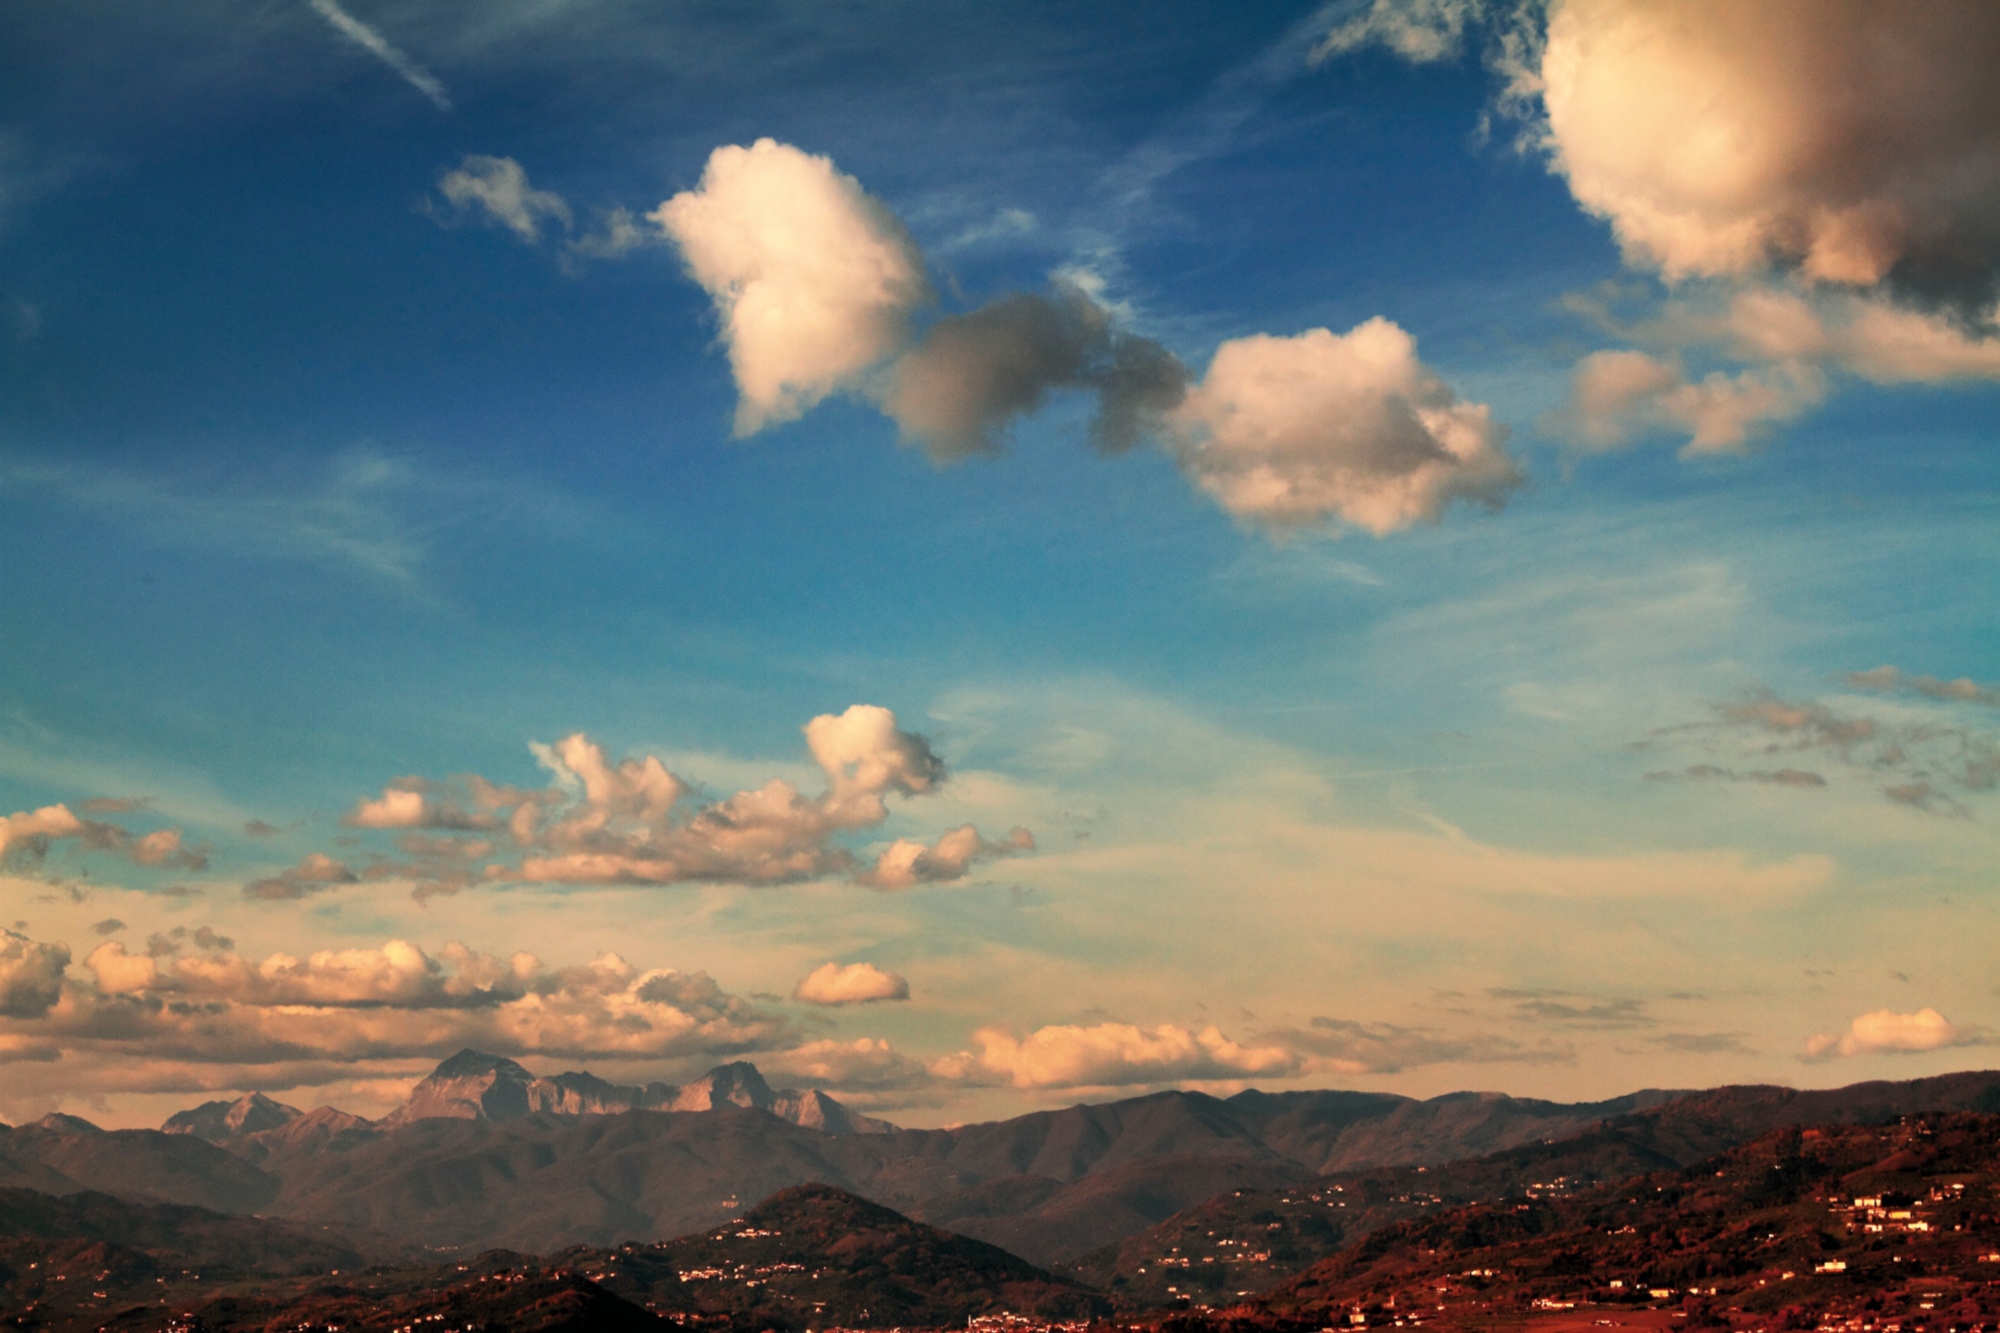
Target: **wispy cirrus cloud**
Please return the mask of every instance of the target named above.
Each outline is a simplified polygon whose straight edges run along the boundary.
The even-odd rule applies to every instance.
[[[0,463],[0,493],[36,496],[118,523],[158,543],[213,550],[244,558],[295,561],[378,579],[418,597],[428,596],[426,567],[444,539],[462,530],[496,522],[545,523],[566,533],[577,531],[577,507],[558,491],[503,477],[472,475],[421,455],[357,446],[316,458],[265,460],[247,466],[148,470],[34,457]]]
[[[1742,760],[1817,755],[1874,779],[1890,802],[1931,813],[1968,817],[1972,811],[1958,796],[2000,788],[2000,737],[1968,724],[1945,709],[1932,709],[1926,717],[1912,717],[1907,703],[1899,716],[1879,717],[1857,711],[1852,700],[1832,704],[1816,699],[1792,700],[1763,688],[1742,699],[1711,706],[1711,719],[1659,729],[1635,747],[1643,751],[1694,746],[1728,756],[1730,762],[1701,761],[1681,769],[1646,773],[1650,781],[1748,782],[1805,791],[1829,786],[1825,773],[1788,764],[1778,767],[1736,767]],[[1848,684],[1877,693],[1899,693],[1938,703],[1986,702],[1986,689],[1971,681],[1907,676],[1890,666],[1841,678]]]
[[[441,81],[426,68],[394,46],[373,27],[353,16],[335,0],[307,0],[308,5],[342,35],[374,56],[443,111],[452,111],[452,102]]]

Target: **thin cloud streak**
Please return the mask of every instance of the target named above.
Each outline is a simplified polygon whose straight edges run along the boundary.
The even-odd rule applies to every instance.
[[[393,46],[375,30],[349,14],[334,0],[307,0],[308,5],[343,35],[375,56],[443,111],[452,111],[452,103],[442,83],[424,67]]]

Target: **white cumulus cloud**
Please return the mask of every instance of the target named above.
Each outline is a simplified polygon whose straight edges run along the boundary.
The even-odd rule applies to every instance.
[[[1551,7],[1538,77],[1550,158],[1584,208],[1608,220],[1628,256],[1673,278],[1748,274],[1775,265],[1793,268],[1809,280],[1868,286],[1892,279],[1908,291],[1987,304],[2000,254],[2000,84],[1991,74],[2000,43],[2000,9],[1979,0],[1942,0],[1908,7],[1857,0],[1682,0],[1562,0]]]
[[[1016,827],[998,844],[982,837],[973,825],[965,825],[945,833],[931,846],[912,839],[898,839],[882,852],[861,882],[886,890],[908,889],[920,883],[945,882],[962,878],[975,862],[1031,852],[1036,848],[1032,834],[1025,828]]]
[[[909,999],[909,986],[906,979],[865,962],[844,965],[829,961],[815,969],[799,982],[793,993],[793,999],[817,1005],[830,1006]]]
[[[931,299],[921,253],[900,222],[853,178],[839,172],[829,158],[763,138],[748,147],[723,145],[712,152],[698,187],[671,197],[649,216],[679,245],[691,274],[714,300],[740,395],[735,427],[739,437],[796,418],[832,392],[856,386],[862,376],[904,344],[910,314]]]
[[[1018,1088],[1102,1087],[1175,1081],[1227,1080],[1256,1075],[1290,1074],[1300,1066],[1299,1056],[1279,1045],[1243,1046],[1212,1025],[1197,1030],[1170,1024],[1145,1027],[1109,1021],[1088,1026],[1051,1024],[1020,1038],[1001,1028],[981,1029],[972,1035],[979,1052],[963,1053],[933,1062],[932,1070],[939,1078],[1002,1083]]]
[[[1417,358],[1415,339],[1397,325],[1378,316],[1341,335],[1319,328],[1291,337],[1256,335],[1222,343],[1203,378],[1169,419],[1182,465],[1231,515],[1279,528],[1337,520],[1379,535],[1437,519],[1450,502],[1462,500],[1496,508],[1520,485],[1524,475],[1502,447],[1507,433],[1483,405],[1460,402],[1443,380]]]
[[[1806,1057],[1813,1060],[1869,1054],[1922,1052],[1960,1045],[1984,1044],[1983,1034],[1953,1024],[1934,1008],[1927,1007],[1910,1014],[1884,1009],[1857,1016],[1845,1032],[1816,1034],[1806,1043]]]

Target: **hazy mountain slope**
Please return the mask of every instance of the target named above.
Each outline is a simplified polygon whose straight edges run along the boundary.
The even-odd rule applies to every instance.
[[[298,1109],[272,1100],[254,1091],[234,1101],[212,1101],[171,1116],[161,1127],[162,1132],[190,1134],[213,1144],[224,1145],[258,1132],[280,1127],[304,1114]]]
[[[136,1203],[92,1190],[60,1197],[29,1190],[0,1189],[0,1248],[9,1271],[22,1271],[21,1256],[53,1243],[83,1240],[107,1243],[150,1255],[162,1263],[250,1273],[281,1274],[315,1272],[358,1265],[383,1256],[295,1224],[238,1216],[182,1205]]]
[[[278,1193],[279,1181],[220,1148],[187,1134],[169,1134],[154,1130],[103,1130],[77,1118],[52,1116],[34,1124],[0,1131],[0,1160],[13,1166],[0,1181],[62,1194],[90,1188],[119,1196],[191,1205],[228,1212],[251,1212],[264,1208]]]
[[[994,1246],[924,1225],[850,1193],[823,1185],[803,1185],[780,1193],[723,1226],[656,1245],[564,1252],[549,1261],[588,1275],[608,1290],[648,1307],[708,1315],[729,1314],[779,1326],[961,1327],[970,1316],[1005,1310],[1051,1318],[1084,1318],[1109,1312],[1104,1298]]]

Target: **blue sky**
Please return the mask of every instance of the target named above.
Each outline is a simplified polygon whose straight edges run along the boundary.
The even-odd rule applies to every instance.
[[[1488,1087],[1563,1098],[1743,1080],[1822,1084],[1974,1066],[1991,1058],[2000,523],[1990,146],[1977,60],[1995,35],[1976,7],[1943,6],[1917,41],[1946,111],[1904,114],[1891,74],[1869,69],[1870,10],[1778,6],[1745,20],[1712,115],[1760,127],[1721,200],[1686,184],[1640,93],[1695,77],[1694,37],[1621,50],[1622,3],[1043,7],[352,3],[12,14],[0,33],[0,805],[6,826],[0,1053],[15,1061],[1,1115],[61,1108],[142,1124],[203,1094],[251,1087],[373,1114],[458,1044],[500,1046],[534,1066],[672,1078],[733,1054],[909,1123],[942,1123],[1151,1086]],[[751,355],[797,367],[804,334],[739,333],[701,256],[772,225],[806,238],[786,298],[832,302],[850,366],[806,384],[796,416],[738,436]],[[1803,43],[1878,79],[1886,167],[1824,127],[1838,114],[1757,62]],[[1093,449],[1090,418],[1116,348],[1153,349],[1175,368],[1134,449]],[[918,293],[857,314],[826,276],[845,235],[876,245]],[[1054,365],[1051,336],[985,320],[1012,298],[1068,324],[1093,359],[1005,396],[993,366]],[[901,393],[916,384],[1004,447],[960,459]],[[776,778],[797,796],[768,826],[719,801]],[[841,717],[848,776],[830,780],[802,726]],[[615,766],[604,787],[545,747],[582,732]],[[668,805],[645,805],[645,756],[678,782]],[[520,790],[480,806],[466,773]],[[755,244],[731,281],[779,271]],[[724,852],[720,828],[775,840]]]

